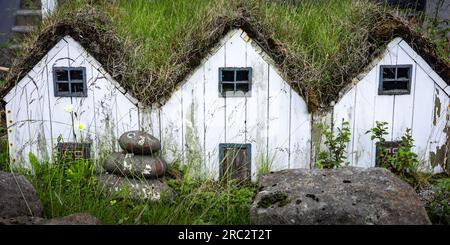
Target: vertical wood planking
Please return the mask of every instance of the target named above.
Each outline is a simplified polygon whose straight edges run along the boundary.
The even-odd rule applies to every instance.
[[[162,139],[161,143],[163,147],[163,152],[168,162],[179,161],[183,164],[183,124],[182,117],[183,119],[182,108],[182,92],[179,88],[172,95],[165,105],[161,110],[161,117]]]
[[[70,113],[66,112],[64,108],[68,105],[73,105],[74,111],[78,110],[77,109],[75,104],[74,106],[72,100],[72,98],[68,97],[54,97],[54,90],[53,67],[58,66],[68,67],[69,65],[70,57],[68,44],[66,40],[64,38],[56,45],[61,47],[61,51],[50,60],[48,60],[49,67],[47,76],[49,81],[49,88],[50,94],[49,98],[50,112],[52,123],[52,136],[55,146],[59,139],[64,142],[74,141],[73,130],[72,124],[75,123],[75,117],[72,121],[72,117]]]
[[[196,69],[182,86],[183,108],[183,133],[184,141],[183,149],[184,159],[186,163],[199,170],[203,163],[204,159],[204,85],[203,65]]]
[[[287,169],[289,165],[289,137],[290,112],[289,114],[290,106],[290,86],[281,78],[276,69],[274,69],[271,64],[269,67],[269,120],[268,138],[269,136],[268,151],[269,158],[274,159],[273,170]]]
[[[141,128],[141,130],[147,132],[161,141],[160,122],[160,109],[155,106],[154,107],[148,108],[139,108],[140,112],[139,114],[141,118],[141,124],[140,122]]]
[[[305,102],[301,96],[294,90],[290,88],[291,99],[290,122],[290,147],[289,145],[290,153],[290,159],[289,168],[309,168],[310,163],[311,145],[311,116],[308,111],[307,106]]]
[[[46,87],[48,86],[46,78],[47,74],[44,68],[33,77],[34,82],[27,83],[28,114],[30,131],[30,151],[40,160],[48,160],[51,152],[51,141],[46,137],[51,135],[48,128],[50,123],[47,111],[48,105],[46,104],[48,95]]]
[[[225,99],[226,108],[225,106],[226,114],[226,143],[244,143],[246,134],[245,129],[246,113],[245,115],[246,101],[246,97],[229,97]],[[225,47],[225,67],[246,67],[246,42],[241,38],[242,30],[239,30],[234,33],[230,39],[226,42]]]
[[[27,94],[26,84],[25,87],[16,85],[14,89],[15,96],[12,99],[6,106],[7,117],[8,135],[9,144],[11,157],[11,161],[13,165],[18,164],[20,165],[25,164],[26,167],[28,162],[28,154],[30,150],[30,146],[29,141],[30,137],[29,132],[29,123],[28,118],[26,92]]]
[[[116,112],[118,132],[117,137],[120,137],[124,133],[128,131],[135,130],[139,130],[139,114],[138,110],[137,105],[133,104],[128,98],[119,91],[117,90],[116,103],[117,108]]]
[[[218,73],[219,67],[225,67],[225,46],[221,46],[205,63],[204,66],[205,88],[205,93],[204,97],[205,105],[205,123],[204,121],[205,129],[205,155],[207,171],[211,174],[211,177],[215,178],[219,178],[219,143],[225,143],[226,122],[225,115],[225,99],[219,96],[218,85]]]
[[[428,75],[419,66],[415,65],[416,71],[416,78],[415,76],[416,83],[415,96],[413,109],[412,136],[414,140],[415,147],[414,148],[415,152],[418,154],[418,158],[422,161],[429,161],[429,148],[431,140],[430,136],[432,128],[433,122],[433,112],[432,108],[434,108],[434,98],[435,88],[433,82],[434,81],[430,81]]]
[[[101,73],[97,73],[97,75],[89,86],[93,93],[95,98],[91,101],[94,107],[95,120],[96,136],[96,151],[114,151],[118,149],[118,144],[116,141],[117,137],[118,137],[116,129],[116,114],[115,110],[113,110],[116,99],[116,93],[112,85]],[[93,66],[91,70],[96,70]]]
[[[94,109],[95,103],[91,103],[95,100],[94,90],[91,85],[94,81],[97,76],[98,72],[92,68],[92,66],[88,63],[86,59],[86,55],[84,55],[84,50],[80,46],[75,44],[73,40],[69,39],[68,42],[69,57],[70,57],[69,63],[69,67],[85,67],[86,74],[85,75],[87,90],[87,97],[72,97],[71,100],[74,107],[74,119],[76,139],[77,142],[95,142],[96,132],[96,126]],[[79,122],[85,125],[85,129],[83,130],[77,129],[76,126]],[[95,143],[93,147],[95,149],[96,145]],[[96,155],[94,153],[94,158]]]
[[[429,158],[435,162],[430,161],[431,165],[435,164],[434,171],[442,169],[438,164],[445,163],[448,155],[448,147],[445,146],[449,139],[448,138],[450,134],[448,131],[449,130],[448,125],[449,121],[448,116],[448,107],[450,104],[450,99],[438,85],[434,83],[434,94],[433,119],[431,133],[431,138],[430,151],[433,156]]]
[[[416,67],[415,63],[402,49],[398,47],[397,50],[397,64],[402,65],[406,64],[407,65],[412,64],[411,79],[411,93],[407,95],[395,95],[394,115],[393,116],[393,131],[392,140],[400,140],[402,136],[406,133],[406,128],[412,128],[413,109],[414,105],[414,101],[416,78]]]
[[[350,130],[350,140],[347,144],[346,149],[346,158],[345,162],[349,162],[349,165],[353,165],[353,159],[354,155],[353,146],[353,136],[355,133],[354,127],[355,122],[355,118],[354,114],[355,108],[356,90],[357,89],[353,88],[344,95],[335,105],[333,109],[333,130],[334,134],[337,134],[337,127],[342,128],[342,119],[349,123],[348,126]]]
[[[263,59],[261,55],[265,55],[261,49],[255,48],[256,44],[249,42],[247,44],[247,65],[253,69],[252,80],[252,96],[247,98],[246,109],[246,143],[252,144],[251,161],[251,167],[252,179],[256,179],[257,175],[258,167],[265,162],[269,164],[270,160],[265,158],[267,158],[267,119],[268,97],[268,72],[269,66]]]
[[[352,145],[354,154],[353,155],[353,166],[367,167],[371,166],[374,161],[372,158],[372,146],[373,144],[370,138],[370,135],[365,133],[368,130],[374,126],[375,94],[378,89],[378,83],[374,82],[377,78],[378,69],[374,67],[367,75],[367,76],[356,85],[355,103],[353,141]]]

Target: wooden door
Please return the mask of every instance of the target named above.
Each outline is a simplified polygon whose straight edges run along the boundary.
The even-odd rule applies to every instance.
[[[250,181],[250,158],[251,160],[250,151],[250,146],[246,144],[245,145],[231,144],[221,144],[221,178],[226,180],[230,180],[232,179],[242,181]]]

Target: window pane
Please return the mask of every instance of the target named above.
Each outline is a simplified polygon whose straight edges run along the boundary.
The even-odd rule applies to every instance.
[[[234,70],[222,70],[222,81],[234,81]]]
[[[83,85],[85,84],[81,83],[71,83],[71,89],[72,94],[83,94],[83,90],[84,86]]]
[[[57,81],[68,81],[68,71],[64,69],[55,69],[56,77]]]
[[[71,70],[70,73],[70,77],[71,81],[73,81],[78,82],[76,81],[82,82],[83,80],[83,71],[81,70]]]
[[[383,68],[383,79],[395,79],[395,69],[397,68]]]
[[[406,67],[402,68],[398,68],[397,71],[397,78],[405,79],[409,79],[410,69],[409,67]]]
[[[240,83],[236,84],[236,91],[240,91],[247,92],[249,91],[249,84],[247,83]]]
[[[383,84],[383,90],[387,91],[392,90],[408,90],[408,81],[397,81],[393,80],[395,81],[384,81]]]
[[[67,83],[56,83],[56,88],[58,93],[69,93],[69,84]]]
[[[233,91],[234,91],[234,83],[222,83],[222,92]]]
[[[248,81],[249,79],[249,70],[237,70],[237,79],[235,80],[240,81]]]

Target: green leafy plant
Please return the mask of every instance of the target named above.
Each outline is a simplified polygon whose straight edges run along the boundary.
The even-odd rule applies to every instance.
[[[423,178],[424,174],[422,174],[418,171],[419,161],[416,153],[411,150],[414,146],[414,141],[411,134],[411,129],[407,127],[405,134],[401,138],[398,148],[395,152],[390,152],[384,143],[386,142],[384,136],[388,134],[387,122],[382,122],[376,121],[376,126],[365,133],[367,134],[371,133],[371,140],[377,140],[376,144],[378,153],[377,157],[378,165],[387,169],[399,176],[405,181],[414,186],[426,184],[428,178]]]
[[[348,122],[342,119],[342,126],[336,128],[337,131],[335,135],[329,126],[320,125],[320,127],[325,137],[325,144],[327,148],[327,151],[321,151],[318,156],[318,159],[315,164],[317,168],[334,168],[339,167],[343,164],[345,160],[346,146],[349,141],[350,143],[350,135],[351,135]]]
[[[450,177],[447,177],[437,180],[437,183],[435,184],[436,190],[435,195],[434,193],[433,198],[425,203],[425,207],[430,219],[433,224],[448,225],[450,224]]]

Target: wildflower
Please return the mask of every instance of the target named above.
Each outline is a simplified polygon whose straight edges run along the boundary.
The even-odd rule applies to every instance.
[[[64,109],[66,112],[71,113],[73,112],[73,105],[69,104],[70,105],[65,106]]]
[[[78,122],[76,126],[80,131],[83,131],[85,128],[85,124],[81,122]]]
[[[110,203],[111,206],[114,206],[116,204],[116,200],[111,200]]]

